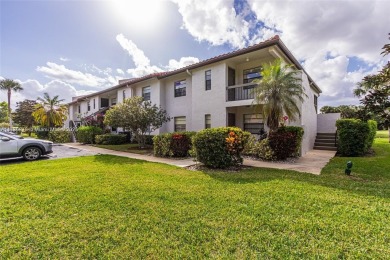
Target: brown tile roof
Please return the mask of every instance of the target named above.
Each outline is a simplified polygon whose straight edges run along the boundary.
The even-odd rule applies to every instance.
[[[172,71],[152,73],[138,78],[134,78],[124,81],[117,85],[107,89],[87,95],[81,97],[69,103],[72,104],[92,96],[112,90],[123,87],[130,84],[134,84],[145,80],[154,78],[161,79],[193,69],[197,68],[220,61],[230,58],[248,53],[275,45],[279,47],[283,52],[293,63],[297,68],[304,71],[308,76],[310,84],[320,93],[322,92],[321,90],[307,73],[299,62],[292,54],[282,41],[278,35],[276,35],[262,42],[237,50],[233,51],[210,58]]]

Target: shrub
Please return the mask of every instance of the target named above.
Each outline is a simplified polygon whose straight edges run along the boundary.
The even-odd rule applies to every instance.
[[[192,136],[184,133],[173,133],[170,148],[172,150],[174,158],[175,157],[185,157],[189,155],[189,152],[191,148],[192,144],[191,140]]]
[[[153,139],[154,135],[146,135],[144,136],[145,138],[145,144],[148,145],[153,145]]]
[[[296,149],[293,153],[288,156],[291,157],[299,156],[302,143],[302,139],[304,134],[304,131],[302,127],[292,126],[283,126],[277,129],[278,132],[286,132],[293,133],[295,137],[296,145]]]
[[[280,160],[284,160],[290,157],[299,155],[302,140],[303,132],[304,134],[302,127],[287,126],[281,127],[276,131],[269,133],[268,138],[269,145],[275,155],[276,159]]]
[[[191,138],[194,136],[195,132],[179,132],[177,133],[167,133],[159,135],[153,137],[154,153],[155,156],[164,157],[185,157],[189,156],[189,153],[192,147],[192,142]]]
[[[126,142],[129,143],[131,142],[131,137],[132,139],[131,132],[127,131],[123,131],[125,132],[120,132],[117,134],[122,134],[126,136]],[[111,134],[111,132],[108,133],[104,132],[104,134]]]
[[[36,129],[35,131],[35,135],[36,134],[38,139],[48,139],[49,131],[44,129]]]
[[[240,128],[232,127],[220,127],[218,128],[213,128],[205,129],[197,133],[193,138],[193,145],[197,160],[209,167],[216,168],[225,168],[231,166],[236,166],[242,164],[243,160],[241,154],[251,133],[242,131]]]
[[[117,145],[121,144],[126,143],[127,139],[127,138],[126,134],[104,134],[100,135],[96,135],[95,137],[95,140],[96,144],[111,145]]]
[[[256,156],[257,156],[257,151],[256,151],[259,141],[257,141],[255,136],[254,135],[250,135],[246,143],[242,152],[243,155]]]
[[[87,144],[91,143],[91,144],[95,143],[95,136],[103,133],[103,131],[101,128],[94,126],[82,126],[77,129],[77,133],[76,134],[78,142]]]
[[[10,124],[5,122],[1,122],[0,125],[0,129],[4,129],[4,130],[9,128],[10,126]]]
[[[154,151],[154,155],[160,157],[169,157],[173,156],[173,153],[170,148],[171,144],[171,137],[172,133],[166,133],[158,135],[157,135],[153,137],[153,142],[154,148],[153,146]]]
[[[270,147],[268,138],[266,138],[257,143],[255,148],[256,154],[256,156],[262,159],[267,160],[276,160],[277,158],[274,151]]]
[[[71,142],[71,132],[67,130],[61,129],[55,129],[57,130],[53,130],[48,133],[48,139],[53,142],[58,143],[67,143]]]
[[[338,138],[338,151],[341,155],[346,156],[360,156],[365,154],[371,148],[376,132],[376,121],[363,122],[358,119],[341,119],[336,121],[337,130]]]

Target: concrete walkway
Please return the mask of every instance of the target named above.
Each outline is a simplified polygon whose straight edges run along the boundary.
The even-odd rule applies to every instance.
[[[293,163],[280,163],[268,162],[246,159],[244,159],[244,165],[248,166],[264,168],[270,168],[291,170],[319,175],[323,167],[328,163],[330,159],[334,157],[336,152],[334,151],[315,150],[311,150],[302,157]],[[186,159],[173,159],[156,157],[148,155],[143,155],[132,153],[117,151],[110,150],[96,147],[88,145],[84,145],[79,143],[67,143],[66,146],[85,150],[91,152],[101,154],[107,154],[143,160],[153,162],[163,163],[180,167],[186,167],[192,165],[196,163],[192,158]]]

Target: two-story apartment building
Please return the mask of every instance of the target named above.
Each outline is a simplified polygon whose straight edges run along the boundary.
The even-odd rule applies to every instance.
[[[296,69],[301,71],[302,83],[307,97],[303,103],[298,102],[301,109],[302,117],[296,122],[287,122],[291,125],[303,126],[305,133],[302,148],[302,154],[313,148],[315,138],[317,131],[317,99],[321,91],[277,35],[268,40],[255,45],[208,59],[174,71],[151,74],[143,77],[120,81],[118,85],[96,93],[76,98],[69,105],[69,120],[76,123],[83,117],[93,115],[99,112],[103,112],[111,106],[121,102],[126,98],[136,96],[141,96],[166,110],[173,119],[152,134],[185,130],[196,131],[209,127],[230,126],[237,126],[254,134],[258,134],[261,128],[265,128],[261,111],[253,106],[253,79],[261,79],[261,64],[280,58],[284,63],[293,65]]]

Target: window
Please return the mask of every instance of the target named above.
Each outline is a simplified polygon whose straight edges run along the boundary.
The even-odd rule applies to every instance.
[[[117,101],[117,99],[116,98],[112,98],[111,100],[111,104],[112,106],[116,105]]]
[[[101,98],[101,108],[105,107],[109,107],[109,99],[107,98]]]
[[[252,134],[260,134],[260,130],[263,128],[264,128],[263,118],[262,118],[261,114],[244,114],[244,131],[247,131],[251,133]]]
[[[318,113],[318,96],[314,95],[314,105],[316,113]]]
[[[126,91],[124,89],[122,95],[123,93],[123,100],[127,99],[126,98]]]
[[[256,79],[260,79],[262,77],[261,74],[261,67],[258,67],[249,69],[243,71],[243,83],[250,83],[254,81]]]
[[[150,86],[142,88],[142,96],[144,100],[145,101],[149,101],[151,98],[151,87]]]
[[[97,100],[93,99],[93,109],[97,108],[96,107],[96,101]]]
[[[207,90],[211,90],[211,70],[207,70],[206,72],[205,70],[205,89]]]
[[[184,116],[180,116],[182,117],[175,117],[174,120],[174,131],[177,132],[186,131],[186,117]]]
[[[90,101],[87,101],[87,111],[90,111],[91,110]]]
[[[80,115],[81,111],[81,107],[82,106],[78,105],[78,112]]]
[[[210,114],[206,114],[205,117],[205,126],[206,130],[207,128],[211,128],[211,115]]]
[[[186,80],[179,80],[181,81],[176,81],[174,84],[174,95],[175,97],[186,96]]]

